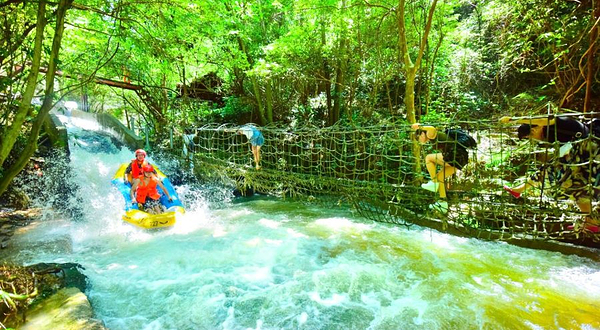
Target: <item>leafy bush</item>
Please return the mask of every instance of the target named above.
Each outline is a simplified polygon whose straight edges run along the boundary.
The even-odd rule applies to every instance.
[[[235,121],[239,118],[252,113],[252,106],[246,102],[242,99],[236,96],[230,96],[225,99],[225,105],[223,108],[215,109],[215,113],[219,115],[222,120],[226,121]]]
[[[439,112],[434,109],[432,109],[426,114],[421,117],[418,121],[421,123],[434,124],[447,122],[448,120],[448,116],[447,114],[443,112]]]

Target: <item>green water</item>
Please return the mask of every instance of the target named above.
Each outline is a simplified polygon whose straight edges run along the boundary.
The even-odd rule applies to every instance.
[[[83,265],[89,284],[87,292],[97,317],[111,329],[467,329],[600,329],[600,264],[586,259],[550,252],[526,249],[505,244],[460,238],[421,228],[408,229],[366,220],[343,208],[329,208],[297,202],[260,198],[237,202],[213,203],[202,197],[202,189],[185,186],[178,187],[178,193],[188,210],[172,229],[146,232],[121,221],[124,203],[118,191],[109,184],[119,164],[131,157],[129,150],[110,155],[73,150],[72,159],[77,181],[88,183],[77,193],[85,208],[84,217],[75,221],[65,219],[47,208],[45,220],[12,238],[10,258],[23,263],[54,262],[75,262]]]

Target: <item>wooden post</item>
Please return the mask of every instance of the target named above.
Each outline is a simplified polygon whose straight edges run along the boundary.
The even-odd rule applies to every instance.
[[[149,128],[147,123],[146,122],[145,129],[145,138],[146,142],[145,147],[146,150],[150,150],[149,139]]]

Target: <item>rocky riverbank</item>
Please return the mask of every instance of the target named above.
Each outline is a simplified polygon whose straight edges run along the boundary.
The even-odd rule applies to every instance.
[[[18,229],[26,227],[35,221],[41,214],[41,209],[32,207],[32,198],[41,191],[49,188],[43,180],[46,162],[45,157],[32,157],[30,161],[4,193],[0,197],[0,249],[4,249],[9,246],[11,238]],[[23,189],[27,186],[31,186],[35,187],[30,194],[33,193],[31,198]]]
[[[0,314],[5,315],[0,321],[0,328],[36,329],[105,330],[102,322],[94,318],[93,310],[85,293],[87,282],[84,275],[80,272],[81,266],[74,264],[40,264],[24,267],[17,265],[2,264],[0,274],[0,291],[9,295],[5,297],[0,296]],[[18,230],[27,230],[27,226],[33,225],[40,219],[42,209],[36,208],[27,208],[29,201],[26,195],[20,193],[15,189],[2,196],[0,203],[0,249],[7,249],[11,244],[11,239]]]
[[[0,299],[3,303],[0,307],[0,315],[4,315],[0,322],[0,328],[31,329],[60,329],[81,330],[88,329],[105,330],[103,323],[93,317],[93,310],[84,292],[88,281],[82,272],[83,268],[78,264],[71,263],[59,264],[47,264],[43,263],[25,267],[5,265],[0,265]]]
[[[16,210],[8,208],[0,209],[0,249],[4,249],[9,246],[11,237],[14,235],[15,231],[28,225],[35,221],[40,215],[41,211],[37,208],[21,210]]]

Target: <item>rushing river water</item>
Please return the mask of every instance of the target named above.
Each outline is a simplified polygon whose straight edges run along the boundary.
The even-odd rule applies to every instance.
[[[82,265],[89,282],[88,295],[97,317],[111,329],[478,329],[600,329],[600,264],[586,259],[557,253],[520,248],[506,244],[459,238],[423,228],[408,229],[366,220],[346,209],[332,208],[273,198],[229,199],[215,201],[213,196],[227,196],[198,185],[182,184],[176,188],[188,211],[172,228],[158,231],[142,230],[120,221],[125,201],[110,182],[119,165],[133,158],[131,151],[117,148],[88,149],[85,141],[73,144],[71,157],[72,179],[80,185],[69,202],[81,203],[83,212],[77,219],[67,219],[48,208],[43,221],[14,237],[11,259],[28,264],[43,262],[74,262]],[[161,159],[149,159],[161,166]]]

